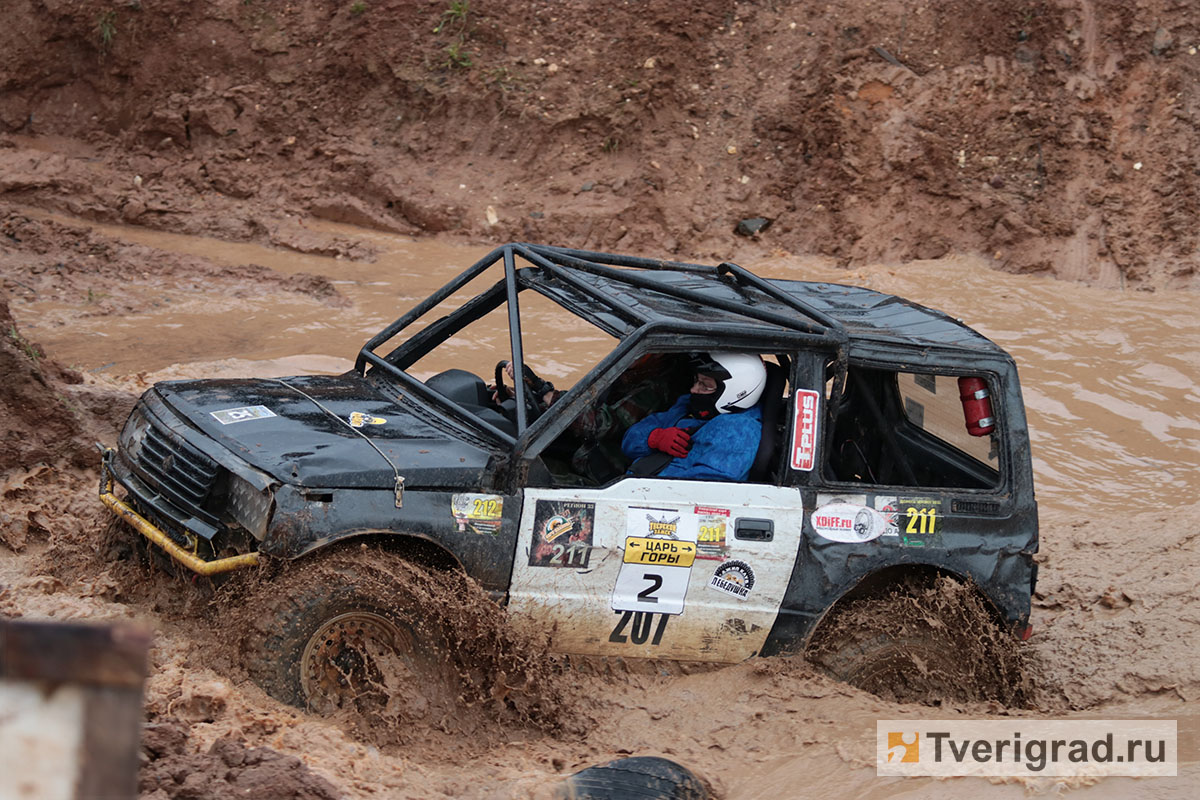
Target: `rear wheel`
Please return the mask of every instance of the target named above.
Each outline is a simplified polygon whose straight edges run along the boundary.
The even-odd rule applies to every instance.
[[[996,625],[988,608],[973,588],[949,578],[940,578],[925,587],[897,587],[892,592],[853,599],[820,628],[808,653],[809,659],[826,673],[886,699],[937,705],[946,702],[993,700],[1008,705],[1023,705],[1031,693],[1018,641]]]

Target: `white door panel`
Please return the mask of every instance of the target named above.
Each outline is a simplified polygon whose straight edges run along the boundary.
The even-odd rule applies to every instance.
[[[632,477],[605,489],[527,489],[510,592],[510,611],[547,621],[557,649],[565,652],[714,661],[739,661],[759,651],[775,620],[798,550],[802,519],[800,490],[752,484],[686,481]],[[747,540],[734,535],[740,524],[753,537],[773,526],[771,541]]]

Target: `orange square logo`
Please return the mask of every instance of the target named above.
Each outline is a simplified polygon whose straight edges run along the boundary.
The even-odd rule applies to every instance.
[[[914,763],[919,762],[919,736],[918,732],[906,733],[889,731],[887,737],[887,763],[897,762],[904,763]]]

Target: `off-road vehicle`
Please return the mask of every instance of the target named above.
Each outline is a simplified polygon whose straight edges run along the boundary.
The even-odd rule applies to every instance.
[[[1027,636],[1038,533],[1027,426],[1014,359],[981,334],[941,312],[872,290],[830,283],[764,279],[733,263],[705,266],[530,244],[508,244],[495,250],[366,342],[346,374],[275,379],[169,381],[144,393],[113,448],[104,451],[100,498],[161,550],[196,574],[212,576],[268,560],[333,564],[271,589],[287,603],[263,603],[269,634],[251,645],[252,674],[274,696],[301,705],[340,689],[365,641],[418,658],[424,642],[415,624],[437,613],[405,600],[405,575],[386,588],[394,563],[464,572],[510,611],[542,622],[555,648],[565,653],[721,662],[800,651],[846,607],[891,590],[948,575],[974,591],[1002,629]],[[723,482],[631,475],[620,462],[606,474],[578,468],[573,423],[609,402],[623,375],[650,355],[667,363],[697,352],[759,353],[769,368],[761,405],[763,435],[747,481]],[[863,635],[848,632],[823,645],[822,664],[851,681],[905,680],[900,663],[949,683],[973,667],[929,625],[888,634],[885,618]],[[574,381],[557,393],[532,376],[534,369]],[[590,348],[602,353],[571,374],[571,360]]]

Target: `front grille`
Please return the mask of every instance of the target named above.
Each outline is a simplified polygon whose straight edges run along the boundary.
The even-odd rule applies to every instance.
[[[146,433],[144,442],[137,459],[137,466],[145,482],[173,503],[185,509],[205,516],[202,507],[220,472],[218,465],[193,447],[159,428],[151,416],[151,423]]]

